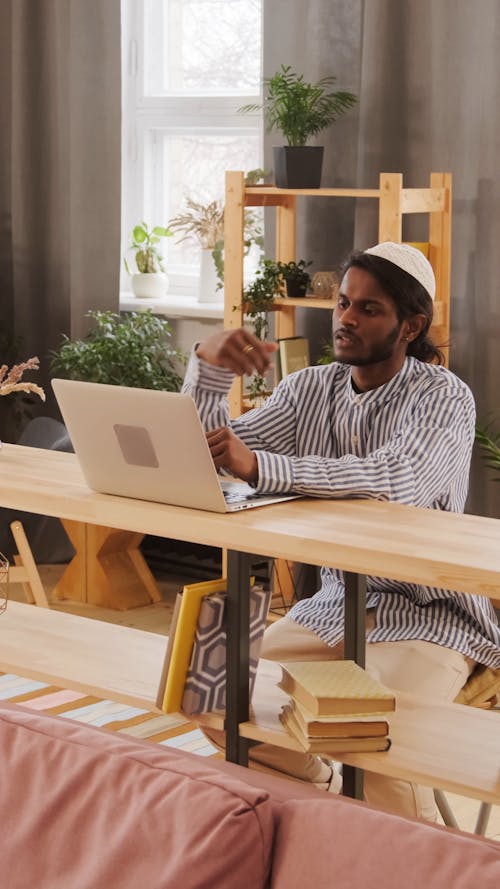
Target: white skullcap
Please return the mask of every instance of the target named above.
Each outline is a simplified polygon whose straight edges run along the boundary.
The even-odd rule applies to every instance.
[[[375,255],[387,260],[400,268],[409,274],[414,278],[425,288],[432,300],[434,300],[436,288],[435,276],[432,267],[430,263],[420,250],[408,244],[397,243],[393,242],[382,242],[364,251],[365,253]]]

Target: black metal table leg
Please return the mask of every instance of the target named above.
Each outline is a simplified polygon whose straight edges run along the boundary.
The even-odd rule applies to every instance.
[[[227,639],[226,662],[226,759],[241,765],[248,765],[248,741],[239,737],[239,723],[249,719],[249,607],[251,555],[229,550],[227,554]]]
[[[364,669],[365,663],[365,625],[366,603],[366,576],[344,571],[345,589],[345,618],[344,641],[344,659],[353,660]],[[355,767],[343,765],[343,795],[358,799],[363,799],[363,770]]]

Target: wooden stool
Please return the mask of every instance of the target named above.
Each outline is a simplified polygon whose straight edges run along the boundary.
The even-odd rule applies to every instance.
[[[75,550],[75,554],[53,591],[53,596],[58,599],[69,599],[99,606],[123,610],[162,601],[161,594],[152,573],[138,548],[143,538],[144,534],[62,519],[62,523]]]

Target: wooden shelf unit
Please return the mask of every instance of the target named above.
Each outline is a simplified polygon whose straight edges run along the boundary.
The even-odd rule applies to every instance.
[[[378,240],[401,242],[403,215],[419,213],[428,215],[428,257],[435,272],[437,288],[434,309],[434,319],[431,331],[437,344],[449,344],[450,267],[451,257],[451,200],[452,178],[450,173],[431,173],[429,187],[419,188],[404,188],[402,173],[380,173],[379,189],[322,188],[318,189],[279,189],[272,186],[245,186],[243,171],[227,171],[226,176],[225,221],[225,302],[224,325],[228,329],[242,326],[244,315],[240,296],[243,291],[244,211],[246,207],[276,207],[276,259],[285,262],[296,259],[296,210],[298,198],[365,198],[378,200],[379,212]],[[333,309],[334,300],[276,298],[276,337],[295,336],[295,307],[317,309]],[[238,378],[233,385],[229,399],[231,416],[240,415],[243,405],[243,380]]]

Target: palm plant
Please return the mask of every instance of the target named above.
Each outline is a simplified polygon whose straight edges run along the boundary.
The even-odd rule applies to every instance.
[[[241,107],[240,112],[252,112],[263,109],[268,133],[275,128],[282,132],[289,146],[296,147],[305,146],[310,139],[331,124],[357,102],[357,98],[354,94],[344,91],[335,91],[331,88],[337,79],[333,76],[322,77],[317,83],[308,83],[289,66],[281,65],[281,69],[271,77],[264,80],[264,85],[267,93],[262,104],[252,104]]]
[[[481,456],[486,466],[498,474],[494,476],[494,481],[500,481],[500,431],[496,431],[494,427],[495,419],[493,418],[484,426],[476,426],[476,438],[481,450]]]

